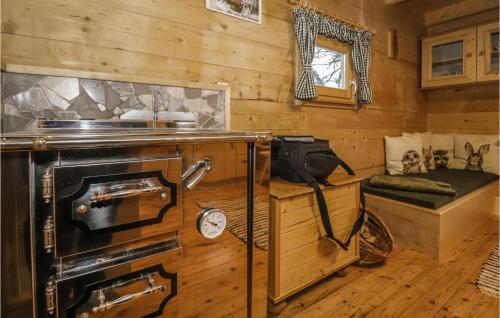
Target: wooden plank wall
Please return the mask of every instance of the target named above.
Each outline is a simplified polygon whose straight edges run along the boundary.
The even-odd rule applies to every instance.
[[[372,64],[370,78],[374,94],[374,104],[357,112],[336,107],[293,107],[293,95],[295,42],[291,12],[292,6],[285,0],[264,0],[264,13],[262,26],[206,10],[203,0],[72,0],[2,0],[2,56],[4,63],[28,64],[156,77],[161,77],[204,82],[228,82],[231,86],[231,120],[233,129],[270,130],[277,134],[313,134],[318,137],[330,139],[336,151],[360,174],[384,171],[383,136],[400,134],[404,130],[426,130],[425,96],[419,91],[418,37],[425,32],[423,15],[414,11],[410,2],[390,6],[379,0],[314,0],[317,6],[341,16],[363,23],[376,30],[373,43]],[[387,30],[397,27],[401,42],[398,59],[387,59]]]
[[[460,133],[499,134],[499,91],[498,82],[490,85],[471,87],[443,89],[426,92],[428,112],[428,129],[433,132],[446,133],[456,132]],[[494,0],[477,1],[473,0],[460,0],[451,4],[428,11],[424,15],[428,33],[433,34],[480,23],[494,19],[498,20],[498,1]]]
[[[499,134],[499,99],[498,84],[493,85],[439,90],[428,92],[428,128],[431,132],[442,133],[451,133],[456,132],[460,133],[487,134]]]

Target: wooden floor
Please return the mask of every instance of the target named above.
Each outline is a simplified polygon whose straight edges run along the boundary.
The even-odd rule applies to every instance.
[[[400,250],[382,266],[371,268],[352,266],[296,295],[276,306],[269,306],[268,317],[285,317],[304,318],[327,317],[440,317],[499,317],[499,299],[480,293],[474,285],[475,280],[482,264],[498,242],[498,217],[495,217],[464,242],[440,263],[423,254],[410,250]]]

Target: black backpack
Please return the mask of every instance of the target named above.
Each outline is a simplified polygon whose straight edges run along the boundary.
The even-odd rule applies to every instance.
[[[336,242],[342,249],[347,250],[352,237],[359,231],[364,221],[365,211],[364,197],[361,193],[361,209],[358,217],[354,224],[351,232],[345,242],[341,241],[334,236],[328,212],[328,208],[322,192],[319,185],[321,183],[327,186],[332,186],[327,179],[330,174],[340,165],[349,175],[354,175],[354,171],[330,149],[328,140],[316,139],[310,136],[303,137],[291,136],[277,136],[273,138],[271,146],[271,175],[279,177],[290,182],[299,183],[305,182],[314,189],[320,211],[322,223],[328,238]]]

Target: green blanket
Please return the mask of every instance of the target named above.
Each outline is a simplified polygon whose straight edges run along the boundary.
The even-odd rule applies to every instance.
[[[385,188],[408,191],[417,192],[441,194],[453,197],[457,194],[456,190],[452,188],[450,184],[448,183],[417,177],[403,177],[383,175],[373,175],[369,181],[371,186],[381,188]]]

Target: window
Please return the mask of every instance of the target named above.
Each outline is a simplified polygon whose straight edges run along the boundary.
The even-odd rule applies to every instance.
[[[345,89],[346,84],[345,81],[345,54],[341,52],[318,46],[316,46],[312,66],[314,81],[317,86],[330,87],[330,88]]]
[[[314,57],[311,67],[312,69],[318,98],[312,101],[302,101],[302,104],[315,104],[319,103],[324,104],[356,104],[355,95],[356,85],[353,78],[351,58],[351,48],[348,44],[342,43],[334,39],[330,39],[323,36],[318,36]],[[298,65],[300,65],[300,59],[297,58]],[[299,66],[298,70],[302,69]]]

